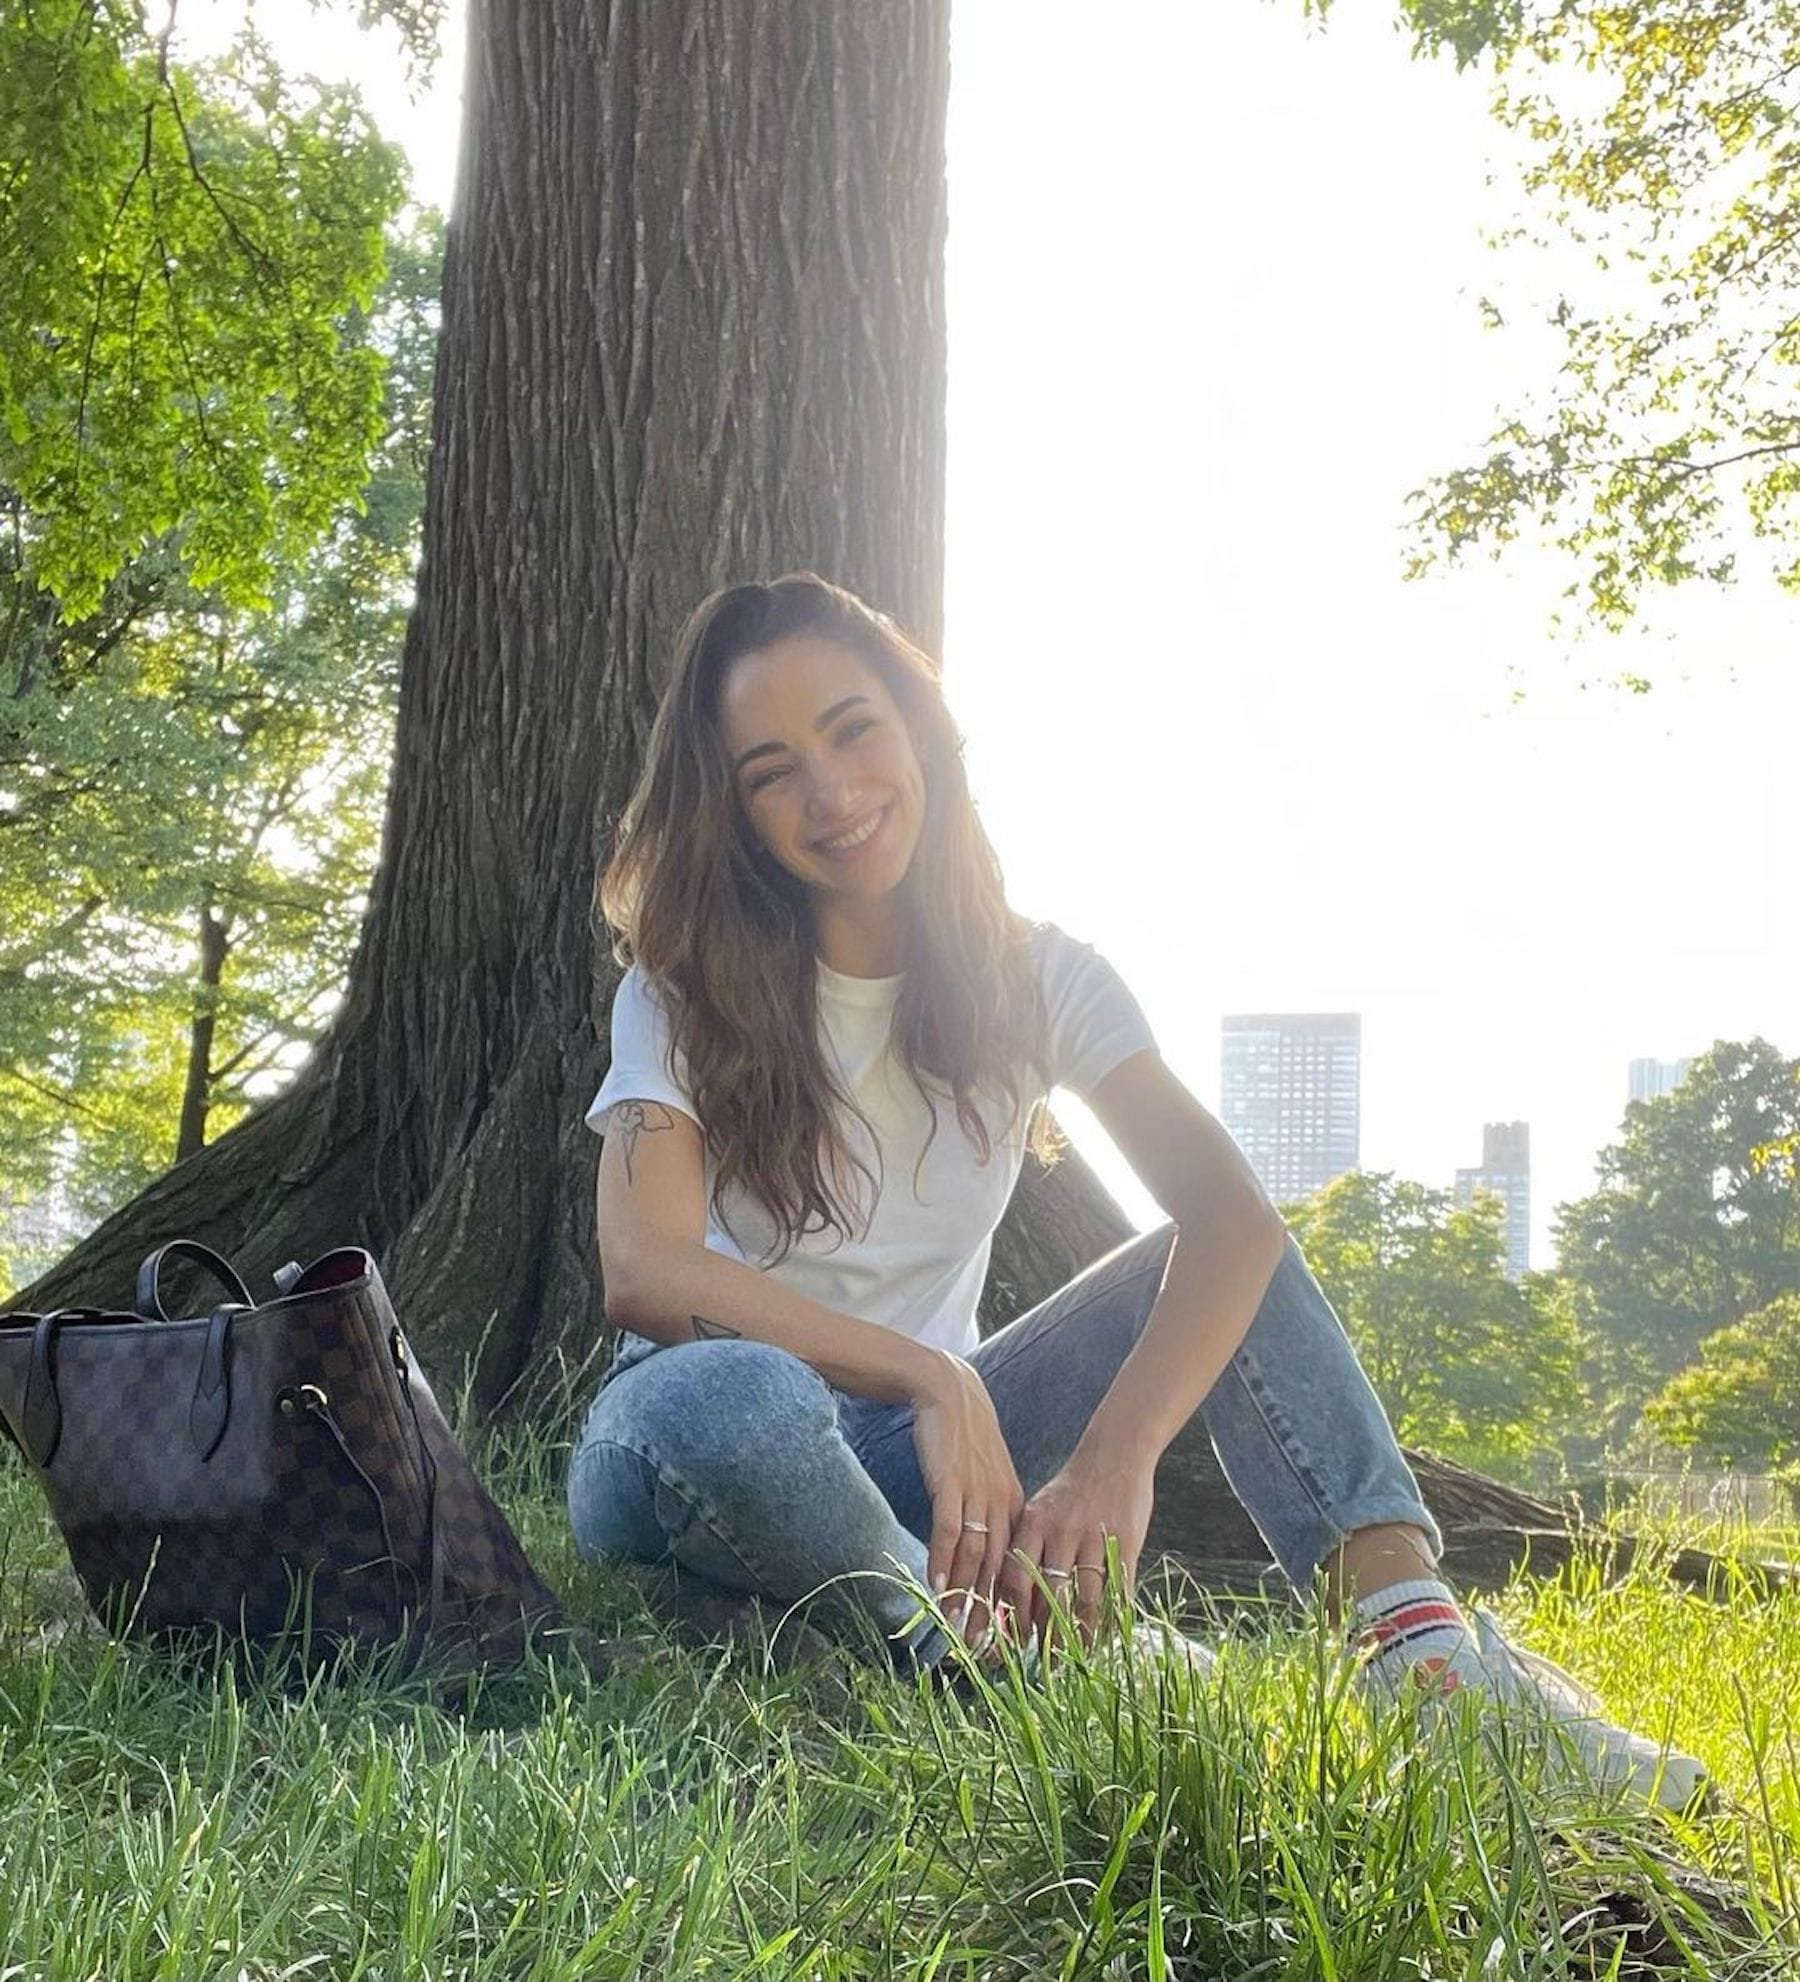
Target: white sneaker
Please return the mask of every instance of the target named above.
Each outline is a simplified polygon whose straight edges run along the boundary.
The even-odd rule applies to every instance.
[[[1096,1664],[1110,1667],[1122,1674],[1129,1668],[1149,1669],[1160,1663],[1184,1662],[1195,1680],[1210,1679],[1218,1663],[1217,1655],[1211,1648],[1150,1617],[1138,1613],[1130,1622],[1128,1639],[1124,1633],[1110,1634],[1095,1646],[1091,1655]]]
[[[1625,1787],[1652,1804],[1677,1813],[1691,1812],[1711,1796],[1708,1773],[1701,1762],[1677,1749],[1657,1743],[1608,1720],[1598,1697],[1552,1661],[1510,1644],[1488,1612],[1476,1610],[1470,1614],[1481,1661],[1498,1702],[1536,1712],[1559,1734],[1593,1780],[1605,1787]]]
[[[1089,1665],[1123,1680],[1130,1674],[1153,1678],[1158,1664],[1184,1662],[1196,1682],[1210,1678],[1217,1666],[1217,1654],[1205,1645],[1141,1613],[1131,1621],[1129,1640],[1121,1633],[1109,1633],[1084,1652]],[[958,1646],[936,1668],[947,1682],[968,1689],[970,1673],[977,1668],[993,1680],[1013,1661],[1026,1679],[1036,1676],[1042,1663],[1042,1648],[1035,1636],[1008,1653],[990,1643],[967,1653]]]

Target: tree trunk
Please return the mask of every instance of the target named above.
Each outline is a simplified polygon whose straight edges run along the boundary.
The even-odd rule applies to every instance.
[[[201,906],[199,918],[200,975],[190,1034],[188,1058],[174,1159],[178,1165],[204,1147],[212,1083],[212,1050],[216,1027],[217,994],[230,948],[228,930],[209,900]]]

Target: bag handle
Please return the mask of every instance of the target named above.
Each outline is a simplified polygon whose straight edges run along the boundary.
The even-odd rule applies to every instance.
[[[62,1416],[56,1388],[53,1354],[56,1331],[62,1317],[57,1313],[36,1318],[18,1429],[18,1443],[27,1460],[40,1470],[48,1466],[60,1439]]]
[[[57,1384],[56,1363],[57,1337],[63,1324],[100,1321],[139,1322],[139,1318],[111,1315],[95,1309],[69,1308],[41,1316],[21,1316],[33,1326],[17,1434],[9,1424],[4,1427],[32,1466],[47,1469],[59,1444],[63,1418]],[[231,1322],[244,1308],[224,1303],[211,1313],[188,1417],[190,1438],[202,1462],[210,1459],[223,1437],[230,1414],[229,1355]]]
[[[232,1303],[247,1309],[256,1306],[252,1295],[230,1262],[203,1243],[179,1237],[158,1248],[143,1261],[137,1276],[135,1305],[137,1313],[145,1320],[166,1321],[171,1318],[162,1306],[159,1285],[163,1263],[171,1256],[183,1257],[204,1268],[226,1289]]]
[[[30,1463],[40,1470],[48,1466],[60,1440],[62,1415],[56,1380],[56,1340],[59,1329],[67,1321],[79,1322],[102,1317],[102,1310],[69,1307],[39,1316],[21,1314],[7,1317],[8,1321],[31,1325],[32,1335],[17,1430],[0,1417],[0,1425]]]
[[[203,1462],[210,1460],[224,1434],[229,1418],[231,1404],[228,1371],[231,1322],[244,1309],[225,1303],[211,1313],[189,1413],[189,1433],[196,1452]]]

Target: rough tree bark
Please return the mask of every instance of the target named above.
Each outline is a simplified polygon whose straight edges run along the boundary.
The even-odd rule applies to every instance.
[[[591,1225],[594,1148],[579,1119],[604,1070],[607,1009],[618,974],[590,914],[593,874],[642,757],[661,659],[687,609],[716,584],[811,565],[884,606],[929,647],[939,643],[943,542],[946,0],[815,0],[806,6],[750,7],[737,0],[474,0],[457,196],[448,243],[422,568],[404,659],[395,767],[380,871],[341,1015],[300,1079],[232,1132],[177,1165],[21,1297],[19,1305],[123,1304],[139,1257],[179,1233],[232,1253],[260,1285],[279,1262],[354,1240],[376,1251],[409,1329],[441,1370],[478,1351],[481,1401],[542,1395],[595,1345],[602,1322]],[[1024,1183],[997,1244],[986,1318],[1017,1312],[1125,1234],[1125,1222],[1074,1156]],[[1165,1464],[1159,1543],[1230,1566],[1257,1552],[1196,1428]],[[1537,1528],[1543,1510],[1501,1487],[1463,1485],[1459,1506],[1484,1528]]]

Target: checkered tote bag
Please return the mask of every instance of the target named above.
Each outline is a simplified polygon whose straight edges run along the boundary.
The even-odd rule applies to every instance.
[[[230,1262],[195,1241],[175,1240],[144,1261],[131,1314],[85,1309],[0,1315],[0,1416],[40,1481],[91,1605],[111,1629],[147,1637],[199,1625],[264,1642],[295,1638],[316,1652],[344,1643],[440,1644],[477,1663],[516,1663],[532,1633],[560,1623],[557,1604],[459,1446],[405,1341],[372,1256],[353,1247],[277,1273],[278,1299],[256,1305]],[[216,1278],[229,1297],[204,1315],[169,1319],[159,1293],[164,1261],[182,1255]]]

